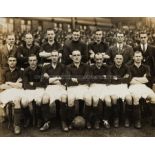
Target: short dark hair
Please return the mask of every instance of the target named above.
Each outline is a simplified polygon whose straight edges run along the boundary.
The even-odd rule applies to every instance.
[[[70,53],[73,53],[75,51],[79,51],[81,55],[81,51],[77,49],[75,49]]]
[[[95,33],[99,31],[102,31],[103,34],[103,31],[102,30],[98,28],[98,29],[95,30]]]
[[[15,38],[15,34],[13,33],[8,33],[6,37],[8,38],[8,36],[14,36]]]
[[[119,53],[118,53],[117,52],[114,58],[118,55],[121,55],[124,59],[123,54]]]
[[[50,52],[58,52],[59,54],[59,51],[55,49]]]
[[[30,57],[36,57],[38,60],[38,58],[36,54],[31,54],[28,56],[28,60]]]
[[[32,35],[32,37],[33,37],[32,33],[28,32],[27,33],[26,32],[24,36],[27,37],[25,36],[29,34]]]
[[[117,38],[117,34],[123,34],[125,37],[125,33],[122,31],[118,31],[116,32],[116,36]]]
[[[53,31],[55,34],[55,30],[52,28],[47,28],[46,31],[47,34],[47,31]]]
[[[8,59],[12,57],[12,58],[16,58],[16,59],[18,58],[14,55],[12,54],[8,56]]]
[[[102,55],[103,61],[104,59],[104,58],[102,54],[103,53],[97,52],[96,54],[95,52],[94,58],[95,60],[97,55]]]
[[[144,34],[148,35],[149,34],[145,31],[140,31],[139,36],[142,34]]]
[[[134,55],[140,53],[141,53],[143,56],[142,51],[136,50],[134,53]]]
[[[80,30],[78,29],[74,29],[73,28],[72,33],[75,32],[80,32]]]

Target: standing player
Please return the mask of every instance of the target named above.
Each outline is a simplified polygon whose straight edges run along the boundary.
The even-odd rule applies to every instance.
[[[122,54],[123,56],[123,60],[125,64],[131,64],[132,62],[133,55],[133,51],[132,47],[128,45],[124,42],[125,38],[124,33],[120,32],[117,32],[116,37],[116,41],[117,41],[115,45],[114,45],[109,48],[108,55],[110,56],[109,63],[112,64],[116,54]]]
[[[78,100],[84,100],[86,105],[90,105],[88,104],[91,103],[90,98],[88,92],[88,74],[89,70],[88,65],[85,64],[81,62],[82,56],[81,57],[81,52],[78,50],[73,50],[72,53],[71,57],[73,61],[73,63],[67,66],[66,73],[67,77],[68,76],[67,82],[67,86],[68,102],[69,110],[70,118],[69,116],[70,122],[70,129],[72,128],[71,123],[72,122],[75,115],[75,101]]]
[[[23,90],[21,90],[22,86],[22,75],[20,70],[16,67],[17,61],[16,57],[10,55],[8,58],[8,65],[9,65],[8,69],[5,70],[4,80],[4,84],[0,85],[0,89],[3,90],[0,94],[0,105],[4,108],[7,104],[11,103],[9,104],[13,103],[14,107],[14,133],[16,134],[20,134],[21,132],[20,122],[21,118],[21,107],[20,103],[21,99],[21,95],[23,94]]]
[[[128,67],[124,64],[123,63],[123,55],[119,54],[116,54],[114,59],[114,63],[109,69],[111,81],[111,83],[108,87],[109,91],[109,93],[111,96],[113,107],[113,119],[114,127],[119,127],[119,110],[118,99],[123,99],[121,100],[126,101],[126,106],[125,104],[126,110],[127,110],[126,113],[128,113],[127,111],[129,111],[130,111],[132,103],[132,98],[128,89],[128,85],[130,80],[130,72]],[[129,125],[128,117],[126,115],[125,126],[128,127]]]
[[[28,127],[30,122],[29,106],[30,107],[32,108],[32,102],[35,101],[36,107],[37,108],[32,110],[36,110],[36,114],[37,120],[38,125],[37,125],[39,128],[41,121],[41,106],[42,98],[44,93],[44,89],[42,84],[41,81],[42,72],[42,68],[37,65],[38,64],[38,60],[36,55],[32,54],[28,56],[28,59],[29,67],[28,67],[24,70],[23,79],[23,87],[25,90],[23,95],[22,96],[22,100],[21,102],[23,109],[26,121],[25,122],[25,127]]]
[[[81,61],[85,63],[88,61],[88,54],[87,45],[80,40],[80,36],[81,36],[80,30],[76,30],[78,29],[72,31],[72,40],[66,41],[63,48],[63,55],[62,60],[63,58],[63,63],[67,65],[72,63],[72,57],[71,59],[72,51],[77,50],[79,50],[80,51],[82,56],[82,60]]]
[[[109,56],[107,54],[108,48],[109,48],[107,43],[106,45],[106,43],[102,41],[103,37],[103,32],[99,29],[98,28],[95,32],[95,41],[89,44],[88,46],[89,58],[91,62],[94,62],[94,57],[96,53],[102,53],[102,54],[104,57],[104,59],[109,59]]]
[[[17,54],[18,64],[19,67],[24,69],[29,66],[28,59],[29,55],[34,54],[39,58],[39,50],[40,50],[39,46],[34,45],[34,39],[31,33],[27,33],[26,35],[25,33],[25,44],[23,46],[19,46],[17,50]]]
[[[41,58],[41,62],[43,66],[47,64],[50,64],[51,62],[51,54],[53,50],[55,50],[59,51],[59,57],[63,56],[62,55],[62,48],[61,44],[58,43],[55,39],[55,31],[52,29],[50,28],[46,30],[47,42],[44,43],[41,47],[39,55]]]
[[[51,63],[43,68],[43,82],[45,83],[46,87],[45,93],[43,97],[42,107],[43,113],[42,113],[44,121],[44,125],[40,128],[40,131],[44,131],[50,128],[50,116],[49,107],[54,108],[55,101],[58,100],[60,101],[60,113],[62,128],[64,131],[68,131],[68,127],[66,123],[66,109],[67,95],[64,78],[63,75],[64,77],[65,68],[63,64],[59,63],[59,52],[55,50],[54,49],[51,53]]]
[[[95,63],[94,65],[90,67],[90,76],[91,76],[89,92],[91,95],[93,106],[93,111],[96,117],[94,128],[97,129],[99,129],[99,126],[100,120],[103,120],[104,125],[106,129],[110,128],[109,119],[110,114],[111,110],[111,99],[108,93],[108,89],[106,84],[108,84],[109,83],[108,68],[107,66],[103,64],[104,56],[101,54],[103,53],[96,53],[94,57],[95,59]],[[103,113],[102,112],[103,106],[103,102],[105,102],[104,118],[102,117]],[[88,129],[92,126],[89,125],[90,120],[87,120],[87,127]],[[86,111],[89,107],[86,106]]]
[[[147,99],[151,102],[152,110],[152,125],[155,126],[155,94],[151,88],[147,87],[147,83],[149,82],[151,75],[150,77],[150,73],[149,66],[142,64],[142,58],[143,60],[142,52],[138,51],[136,51],[133,58],[134,60],[134,64],[130,67],[132,79],[131,78],[129,90],[133,98],[133,103],[134,107],[133,110],[134,116],[135,128],[139,128],[138,129],[142,127],[141,122],[141,112],[140,108],[139,101],[141,98]]]

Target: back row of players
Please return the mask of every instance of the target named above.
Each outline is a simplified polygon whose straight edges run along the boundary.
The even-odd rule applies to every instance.
[[[96,32],[96,41],[89,46],[89,61],[87,54],[87,46],[83,43],[79,41],[80,33],[78,30],[73,31],[73,37],[71,41],[66,43],[63,48],[63,52],[61,52],[61,46],[54,40],[55,34],[52,29],[48,29],[47,34],[48,42],[42,46],[41,50],[32,44],[33,38],[31,34],[26,34],[25,37],[26,42],[25,46],[19,47],[16,51],[8,44],[6,44],[7,52],[4,50],[1,51],[2,63],[1,67],[3,83],[0,87],[2,91],[0,94],[0,102],[2,107],[6,107],[7,103],[14,102],[14,133],[18,135],[21,131],[20,121],[22,111],[26,118],[28,115],[28,110],[34,100],[35,101],[37,114],[38,122],[43,121],[40,125],[40,130],[44,131],[50,128],[51,122],[50,124],[51,117],[50,110],[54,105],[56,100],[60,100],[60,113],[62,129],[66,131],[72,128],[72,121],[75,116],[75,104],[77,100],[85,103],[84,116],[87,122],[86,125],[88,129],[92,128],[91,119],[92,111],[95,117],[94,128],[99,130],[100,119],[106,128],[110,128],[109,120],[111,111],[113,111],[113,123],[114,127],[119,127],[119,112],[118,99],[122,99],[125,103],[125,126],[129,128],[130,124],[129,115],[133,112],[134,120],[134,124],[136,128],[141,128],[141,113],[139,103],[140,98],[142,97],[150,101],[152,110],[152,124],[155,125],[155,93],[146,84],[152,82],[154,75],[153,71],[154,67],[154,47],[147,45],[147,33],[140,33],[141,43],[133,53],[132,48],[124,43],[124,34],[120,32],[117,33],[117,41],[116,45],[108,49],[105,43],[102,42],[102,31],[98,30]],[[8,35],[8,42],[13,40],[14,36],[12,35]],[[105,105],[104,112],[101,110],[104,102]],[[88,65],[92,62],[96,63],[93,65]],[[143,64],[144,61],[149,66]]]

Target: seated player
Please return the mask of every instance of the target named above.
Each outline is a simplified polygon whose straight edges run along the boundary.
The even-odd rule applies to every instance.
[[[10,103],[10,104],[12,103],[14,107],[14,133],[16,134],[20,134],[21,132],[20,122],[21,118],[21,107],[20,103],[21,99],[20,95],[21,96],[23,92],[22,87],[22,74],[20,70],[16,67],[17,62],[17,58],[11,55],[8,58],[8,65],[9,65],[8,69],[6,69],[4,76],[4,83],[0,85],[0,89],[3,90],[0,94],[0,107],[1,105],[4,109],[6,105]]]
[[[25,90],[23,96],[22,94],[22,98],[21,103],[23,108],[23,112],[25,116],[25,122],[24,127],[28,127],[30,124],[30,116],[29,109],[30,111],[34,110],[36,111],[37,122],[37,126],[39,127],[41,123],[41,108],[40,110],[43,94],[44,94],[44,90],[43,86],[41,82],[42,70],[42,68],[38,66],[38,62],[37,55],[33,54],[32,54],[28,56],[28,59],[29,67],[28,67],[24,70],[23,79],[23,87]],[[32,107],[33,100],[35,103],[35,109],[34,108],[33,110],[34,106]]]
[[[86,105],[90,103],[89,99],[88,88],[89,90],[88,83],[88,75],[89,69],[88,65],[85,64],[81,62],[82,56],[81,57],[81,53],[79,50],[75,50],[73,51],[71,56],[73,63],[67,66],[66,73],[67,77],[68,75],[67,84],[67,91],[68,97],[69,115],[69,124],[70,122],[69,128],[72,129],[72,127],[71,123],[73,120],[75,116],[75,102],[80,100],[81,101],[85,101],[85,103]],[[88,102],[87,100],[88,97]]]
[[[51,63],[43,68],[43,82],[45,83],[46,87],[45,93],[43,97],[42,107],[43,113],[42,113],[44,121],[44,125],[40,128],[40,131],[44,131],[50,128],[50,117],[51,119],[49,108],[53,109],[55,105],[54,105],[56,100],[59,100],[60,102],[60,113],[62,128],[64,131],[68,131],[68,127],[66,123],[66,110],[67,94],[66,89],[65,82],[63,78],[65,70],[65,68],[63,64],[59,63],[59,53],[57,50],[53,50],[51,53]]]
[[[147,85],[150,79],[150,73],[149,66],[142,64],[143,57],[141,52],[140,51],[136,51],[134,54],[133,61],[134,59],[134,64],[130,67],[132,79],[131,78],[129,90],[133,98],[133,105],[134,122],[135,128],[139,128],[138,129],[142,127],[141,122],[141,112],[139,102],[140,99],[143,98],[149,100],[151,104],[152,108],[152,125],[155,126],[155,94],[152,89],[150,89]]]
[[[124,64],[123,63],[123,55],[119,54],[116,54],[114,59],[114,63],[113,65],[109,67],[109,72],[111,80],[111,84],[108,86],[109,92],[111,96],[113,109],[113,123],[115,128],[119,127],[119,108],[118,99],[122,99],[122,101],[126,101],[125,108],[128,112],[129,110],[130,105],[132,105],[132,98],[128,89],[128,84],[130,80],[130,72],[128,67]],[[126,116],[125,122],[125,126],[128,127],[129,125],[128,117]],[[125,113],[127,113],[126,111]]]
[[[102,53],[96,53],[94,59],[95,57],[95,63],[94,65],[90,67],[90,76],[91,76],[89,92],[91,96],[93,105],[93,112],[95,115],[95,123],[94,127],[95,129],[99,129],[99,126],[100,120],[104,119],[103,120],[103,121],[105,128],[110,128],[109,119],[111,108],[111,99],[108,93],[107,85],[109,81],[108,74],[108,68],[107,66],[103,64],[104,57],[103,57]],[[103,102],[105,102],[105,105],[104,118],[102,118],[103,112]],[[90,120],[87,120],[87,126],[88,130],[90,127],[91,129]],[[89,109],[91,108],[86,106],[86,110]],[[90,118],[89,116],[88,118]]]

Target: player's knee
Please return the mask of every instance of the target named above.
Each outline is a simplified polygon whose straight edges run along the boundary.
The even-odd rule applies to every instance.
[[[29,103],[29,102],[27,98],[23,98],[22,97],[21,102],[22,107],[27,107]]]
[[[73,95],[68,95],[68,105],[69,107],[73,107],[75,104],[75,96]]]
[[[150,95],[146,98],[150,100],[149,101],[153,104],[155,104],[155,95]]]
[[[88,94],[84,96],[85,105],[90,106],[92,105],[92,99],[91,95]]]
[[[73,107],[75,104],[75,98],[69,98],[68,101],[68,105],[69,107]]]
[[[100,97],[95,96],[94,95],[92,99],[93,101],[93,107],[97,107],[98,106],[99,98]]]
[[[40,97],[39,97],[35,99],[36,105],[40,106],[42,102],[42,98]]]
[[[111,99],[113,104],[117,104],[118,97],[115,95],[111,95]]]
[[[75,105],[74,101],[68,101],[68,107],[73,107]]]
[[[139,105],[139,100],[140,98],[138,96],[134,95],[132,96],[133,100],[133,105]]]
[[[131,95],[127,95],[125,98],[125,100],[128,105],[132,105],[132,96]]]
[[[110,108],[111,104],[111,100],[110,96],[106,96],[104,100],[105,100],[106,107],[107,106],[109,106]]]
[[[61,96],[61,102],[66,103],[67,101],[67,95],[65,94]]]
[[[98,102],[99,101],[99,97],[94,95],[95,96],[92,96],[93,103],[94,102]]]
[[[21,98],[20,97],[16,98],[13,102],[14,102],[14,108],[16,109],[20,109],[21,107]]]
[[[48,104],[50,101],[50,96],[48,94],[44,94],[42,98],[42,104]]]

